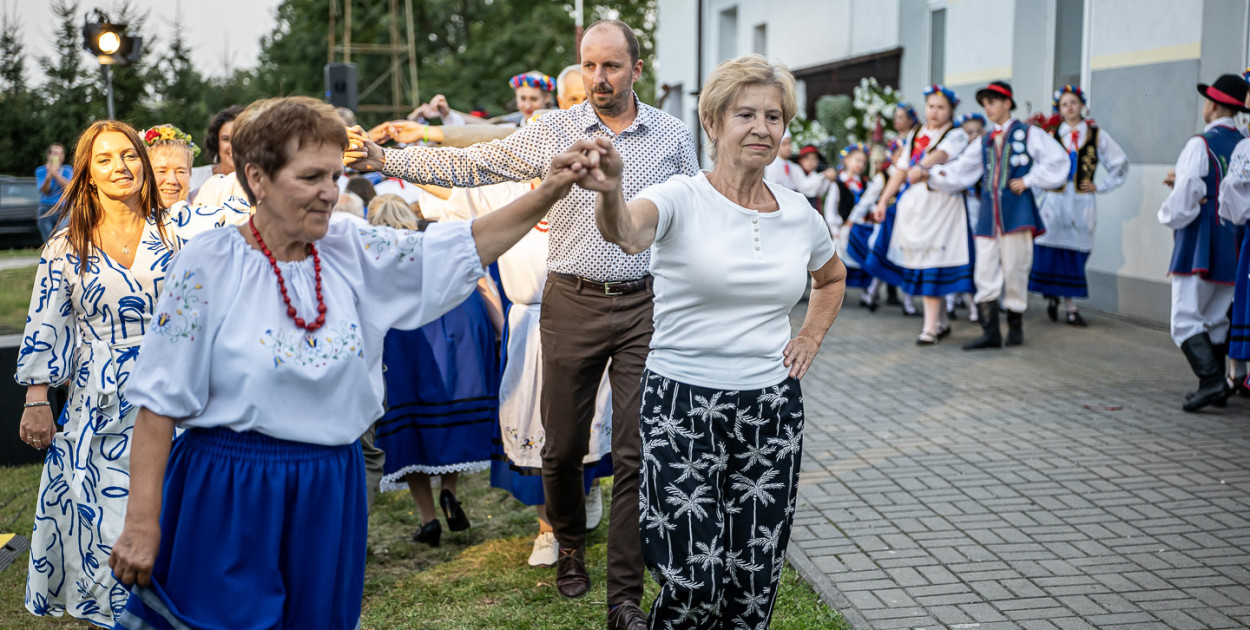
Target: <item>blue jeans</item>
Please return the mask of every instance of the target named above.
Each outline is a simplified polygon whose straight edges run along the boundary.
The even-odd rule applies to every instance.
[[[40,204],[37,219],[37,225],[42,241],[46,242],[57,229],[59,216],[56,214],[48,214],[54,206],[46,204]]]

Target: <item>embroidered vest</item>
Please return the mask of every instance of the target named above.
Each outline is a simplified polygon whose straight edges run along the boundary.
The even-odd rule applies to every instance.
[[[1080,184],[1093,181],[1098,162],[1097,144],[1100,130],[1097,126],[1087,121],[1087,135],[1085,143],[1075,151],[1069,148],[1060,135],[1058,127],[1052,135],[1068,152],[1071,165],[1068,180],[1073,182],[1079,191]],[[1054,192],[1062,192],[1065,188],[1059,187]]]
[[[994,238],[998,230],[1006,234],[1028,229],[1035,237],[1046,231],[1031,189],[1026,189],[1023,194],[1014,194],[1007,185],[1010,180],[1022,177],[1030,171],[1033,159],[1027,152],[1028,125],[1015,119],[1009,126],[1001,130],[1000,143],[990,134],[985,135],[982,148],[984,172],[982,180],[981,207],[974,230],[976,236]]]
[[[1208,281],[1224,284],[1233,284],[1236,279],[1237,253],[1237,234],[1233,224],[1220,218],[1218,214],[1218,201],[1219,187],[1227,168],[1229,159],[1235,146],[1243,137],[1233,128],[1220,125],[1199,135],[1204,141],[1208,162],[1208,175],[1202,179],[1206,186],[1206,194],[1197,217],[1187,225],[1174,233],[1174,249],[1169,271],[1173,275],[1198,275]]]
[[[844,222],[848,219],[855,206],[859,201],[866,186],[868,180],[862,175],[851,178],[858,186],[858,188],[851,186],[840,177],[836,181],[839,191],[838,214]]]

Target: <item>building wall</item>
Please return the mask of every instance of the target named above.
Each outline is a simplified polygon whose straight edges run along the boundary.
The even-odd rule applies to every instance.
[[[1089,96],[1091,115],[1123,147],[1131,162],[1127,184],[1098,198],[1099,222],[1095,247],[1088,266],[1092,307],[1159,322],[1168,320],[1170,301],[1166,271],[1172,248],[1172,233],[1157,222],[1154,215],[1169,191],[1160,183],[1188,138],[1202,129],[1201,99],[1193,86],[1250,65],[1250,3],[1245,0],[1083,0],[1082,83]],[[719,10],[737,7],[739,53],[750,52],[754,25],[767,24],[769,57],[797,68],[831,62],[899,45],[904,46],[899,88],[913,100],[930,81],[930,11],[945,10],[944,83],[961,94],[961,112],[980,111],[974,101],[975,89],[997,78],[1013,83],[1021,119],[1033,111],[1049,112],[1056,71],[1056,25],[1059,0],[828,0],[705,0],[705,25],[715,25]],[[694,57],[694,0],[660,0],[662,77],[667,75],[669,58]],[[704,44],[705,74],[718,63],[716,33],[708,32]],[[665,17],[677,10],[688,20],[668,38]],[[674,73],[694,62],[675,62]]]

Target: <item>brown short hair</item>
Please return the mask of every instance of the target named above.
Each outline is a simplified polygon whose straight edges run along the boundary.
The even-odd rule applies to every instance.
[[[756,86],[776,86],[781,92],[782,117],[786,126],[797,113],[797,98],[795,78],[783,64],[771,64],[760,54],[751,54],[722,62],[710,75],[701,90],[698,105],[700,122],[705,131],[719,130],[723,123],[725,114],[745,88]],[[716,160],[716,145],[714,139],[710,144],[710,156]]]
[[[271,177],[292,159],[291,140],[297,140],[294,149],[321,143],[336,145],[345,151],[348,146],[346,127],[332,106],[309,97],[294,96],[259,100],[248,106],[237,118],[232,136],[232,152],[238,174],[237,180],[247,195],[249,202],[254,205],[256,201],[254,192],[250,188],[245,172],[246,165],[255,164],[267,175]]]

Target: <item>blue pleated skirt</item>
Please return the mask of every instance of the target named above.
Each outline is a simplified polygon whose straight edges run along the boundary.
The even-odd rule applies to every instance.
[[[847,266],[847,274],[846,283],[847,287],[862,288],[868,287],[873,278],[863,267],[870,253],[870,240],[875,226],[870,224],[855,224],[850,229],[848,233],[847,253],[849,258],[860,267]]]
[[[1088,291],[1085,268],[1090,253],[1074,250],[1051,247],[1034,243],[1033,265],[1029,278],[1029,291],[1049,296],[1079,298],[1088,298]]]
[[[1244,360],[1250,360],[1250,228],[1238,226],[1243,233],[1239,255],[1229,338],[1229,356],[1235,359]]]
[[[475,291],[463,303],[433,322],[413,331],[390,330],[384,341],[384,373],[386,385],[386,410],[376,429],[376,446],[386,453],[382,491],[406,488],[403,478],[410,473],[440,474],[486,470],[491,458],[491,438],[498,423],[499,372],[494,332],[483,298]]]
[[[188,430],[173,443],[164,483],[160,546],[149,587],[136,586],[115,628],[127,630],[189,628],[208,630],[312,627],[345,630],[358,626],[363,592],[367,520],[363,459],[359,443],[327,446],[282,440],[257,433],[218,428]]]

